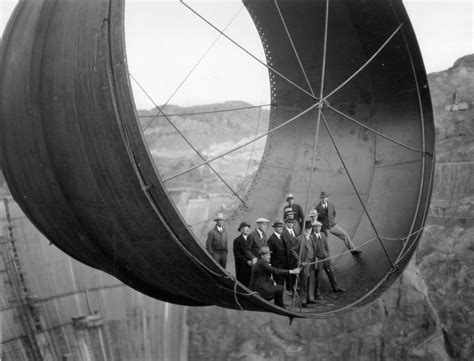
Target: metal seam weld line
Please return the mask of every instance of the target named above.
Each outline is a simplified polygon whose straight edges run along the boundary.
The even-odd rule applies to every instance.
[[[404,24],[402,22],[389,37],[379,48],[362,66],[347,79],[322,99],[326,100],[333,95],[348,83],[369,64],[372,62],[372,61],[380,52],[390,41],[398,32],[401,28]]]
[[[294,44],[293,40],[286,23],[282,13],[278,4],[277,0],[273,0],[281,20],[287,35],[297,60],[302,71],[308,86],[313,97],[315,97],[315,95],[310,82],[307,75],[297,50]]]
[[[316,131],[314,143],[313,150],[312,162],[310,172],[310,178],[309,180],[305,203],[305,215],[308,211],[309,198],[310,196],[314,170],[314,167],[316,159],[316,154],[318,142],[320,126],[323,102],[319,102],[318,111],[316,127]],[[325,24],[324,35],[323,54],[320,87],[320,97],[322,100],[324,89],[326,67],[327,47],[328,30],[329,16],[329,0],[326,0]],[[302,245],[300,249],[298,261],[298,267],[301,261]],[[299,279],[297,276],[295,284],[295,289],[296,291]],[[293,309],[294,305],[295,298],[293,298],[292,307]],[[314,93],[312,89],[311,90],[314,96]],[[307,79],[304,69],[303,70]],[[296,292],[293,294],[297,294]]]
[[[360,202],[369,221],[382,247],[388,260],[393,268],[395,266],[392,260],[389,255],[387,250],[381,239],[370,215],[356,187],[344,161],[337,145],[335,141],[325,118],[323,112],[321,112],[322,119],[325,126],[337,153],[339,157],[349,179]]]
[[[341,111],[335,108],[328,103],[326,103],[327,107],[347,119],[372,132],[390,141],[403,147],[417,152],[424,153],[425,153],[423,150],[409,146],[401,142],[385,135],[374,129],[358,121]]]

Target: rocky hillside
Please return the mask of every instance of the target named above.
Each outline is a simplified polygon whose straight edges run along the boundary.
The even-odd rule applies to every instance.
[[[437,133],[437,161],[430,216],[416,254],[402,275],[382,297],[367,306],[347,314],[320,320],[298,320],[289,327],[287,319],[273,315],[245,313],[217,308],[192,308],[188,310],[189,339],[189,360],[200,360],[369,360],[471,360],[474,353],[474,256],[474,54],[458,60],[452,68],[429,76]]]
[[[250,104],[243,102],[234,101],[223,103],[185,107],[169,105],[162,109],[170,117],[154,116],[161,113],[156,109],[139,111],[140,119],[147,143],[162,177],[173,175],[194,165],[201,163],[201,159],[187,142],[182,137],[179,132],[206,158],[218,155],[244,141],[249,140],[268,129],[269,119],[269,107],[254,107]],[[240,189],[246,185],[241,181],[255,171],[263,152],[264,138],[253,145],[248,146],[212,164],[233,188]],[[203,168],[180,177],[170,186],[174,187],[184,184],[199,184],[215,193],[232,194],[228,189],[207,167]]]

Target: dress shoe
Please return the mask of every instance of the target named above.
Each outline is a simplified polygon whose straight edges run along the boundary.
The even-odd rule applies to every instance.
[[[344,288],[339,288],[334,291],[334,292],[338,293],[342,293],[346,291]]]
[[[302,308],[308,308],[308,307],[307,303],[303,303],[302,306]]]
[[[353,250],[351,250],[352,255],[356,256],[361,254],[362,252],[361,250],[355,249]]]
[[[318,303],[314,300],[309,300],[308,299],[307,304],[315,304]]]

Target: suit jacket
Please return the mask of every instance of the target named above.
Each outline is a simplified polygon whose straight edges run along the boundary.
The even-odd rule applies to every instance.
[[[228,238],[226,230],[224,228],[222,233],[218,231],[217,226],[215,227],[209,231],[206,243],[206,248],[212,255],[213,251],[227,251],[227,246]]]
[[[304,234],[297,237],[295,246],[293,250],[294,255],[299,258],[301,262],[314,262],[316,257],[316,246],[315,239],[311,233],[308,240]],[[313,257],[309,257],[312,250]],[[301,258],[300,256],[301,253]]]
[[[250,235],[249,235],[250,241],[251,239],[252,247],[251,245],[252,252],[255,257],[258,257],[260,247],[268,245],[267,244],[267,237],[264,231],[263,233],[263,237],[261,238],[256,228]]]
[[[329,247],[328,247],[326,235],[322,232],[320,232],[320,234],[321,238],[317,238],[316,234],[312,233],[316,247],[316,256],[318,260],[321,260],[329,257]]]
[[[298,235],[294,230],[295,236],[291,235],[286,227],[283,230],[281,237],[285,239],[286,243],[290,245],[290,253],[291,257],[290,258],[289,267],[291,267],[296,266],[298,259],[298,255],[294,252],[294,248],[296,245],[296,239]]]
[[[280,269],[272,266],[265,260],[259,257],[259,259],[252,269],[252,273],[251,280],[249,286],[250,290],[257,291],[264,299],[269,299],[273,298],[275,294],[275,290],[281,288],[281,286],[274,286],[271,277],[272,274],[279,275],[285,275],[289,274],[289,271],[285,269]]]
[[[236,238],[234,239],[233,244],[233,253],[234,253],[236,268],[238,264],[240,265],[244,265],[248,268],[247,261],[251,260],[255,257],[252,251],[252,240],[249,235],[246,241],[242,234],[241,234]]]
[[[290,267],[290,263],[293,258],[291,251],[292,245],[281,235],[279,239],[274,233],[268,238],[268,246],[272,252],[271,259],[272,259],[272,263],[275,267],[288,269]]]
[[[292,206],[287,205],[284,207],[283,214],[283,220],[285,217],[285,210],[288,208],[292,208],[292,209],[295,213],[295,219],[298,223],[300,225],[300,229],[303,229],[304,225],[304,213],[302,207],[299,205],[294,203]]]
[[[334,204],[327,202],[327,208],[325,209],[324,210],[320,201],[317,206],[315,208],[318,212],[319,213],[318,217],[318,221],[321,222],[326,230],[329,230],[336,224],[335,219],[336,216],[336,212]]]

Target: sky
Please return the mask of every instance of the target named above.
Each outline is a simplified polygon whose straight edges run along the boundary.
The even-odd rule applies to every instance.
[[[126,0],[126,33],[127,55],[130,72],[148,94],[148,98],[132,80],[136,105],[141,109],[153,109],[153,103],[162,105],[170,99],[170,103],[185,106],[233,100],[242,100],[256,105],[269,103],[268,71],[263,66],[222,37],[216,43],[180,88],[179,85],[218,36],[218,33],[189,11],[177,0]],[[474,52],[474,5],[472,0],[403,0],[409,15],[419,43],[427,72],[431,73],[449,68],[460,57]],[[221,29],[225,27],[235,17],[225,32],[264,62],[263,50],[255,28],[247,12],[238,0],[187,0],[189,4]],[[0,0],[0,32],[1,34],[17,1],[9,0]],[[169,99],[178,87],[176,94]]]

